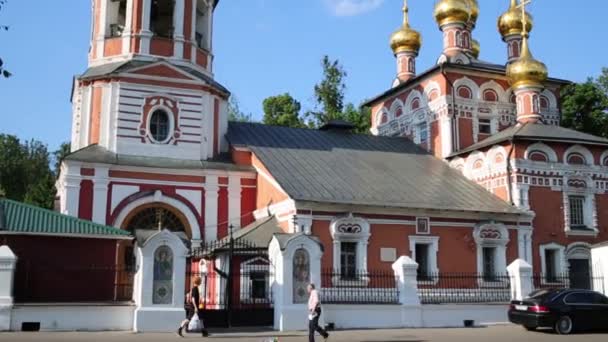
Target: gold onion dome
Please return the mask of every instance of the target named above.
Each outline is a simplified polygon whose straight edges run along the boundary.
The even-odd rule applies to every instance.
[[[434,14],[435,19],[439,26],[443,26],[448,24],[457,23],[468,23],[471,18],[472,10],[468,0],[441,0],[435,5]]]
[[[522,11],[517,8],[517,0],[511,0],[511,4],[509,10],[500,16],[498,20],[498,29],[500,33],[503,38],[510,35],[520,35],[524,31],[523,28]],[[527,11],[525,20],[526,24],[526,32],[531,32],[533,25],[533,18]]]
[[[524,35],[522,46],[522,51],[520,57],[512,63],[507,66],[507,76],[509,77],[512,87],[516,89],[526,87],[542,87],[544,82],[548,79],[548,69],[545,64],[533,58],[528,46],[528,39],[526,35]]]
[[[472,48],[472,53],[474,58],[477,59],[479,58],[480,52],[480,44],[478,40],[473,39],[471,40]]]
[[[472,23],[474,27],[476,23],[479,15],[479,5],[477,0],[467,0],[469,4],[469,6],[471,10],[469,21],[471,23]]]
[[[403,25],[396,31],[391,35],[390,41],[390,45],[395,55],[401,52],[413,52],[418,53],[422,44],[422,38],[420,33],[410,27],[409,23],[408,12],[408,8],[405,4],[403,10],[404,14]]]

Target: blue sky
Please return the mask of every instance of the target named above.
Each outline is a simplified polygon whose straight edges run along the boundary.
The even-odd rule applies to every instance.
[[[289,92],[300,101],[306,110],[313,107],[313,86],[321,78],[320,59],[325,53],[340,60],[347,71],[347,101],[358,103],[387,89],[395,76],[395,62],[388,45],[388,37],[401,23],[401,0],[221,0],[216,12],[214,44],[216,78],[236,95],[244,111],[260,116],[262,100],[268,96]],[[0,55],[14,76],[8,80],[0,80],[0,133],[11,133],[25,139],[36,138],[48,143],[51,150],[70,138],[71,106],[69,101],[72,76],[85,71],[90,32],[90,0],[10,0],[0,14],[0,23],[11,25],[9,32],[0,32]],[[531,43],[533,54],[548,65],[552,76],[577,81],[599,74],[601,67],[608,66],[607,28],[604,22],[608,4],[606,0],[536,0],[530,8],[535,20]],[[506,49],[496,30],[496,18],[507,9],[510,0],[480,0],[481,14],[474,35],[481,43],[481,59],[503,64],[506,57]],[[424,40],[417,70],[422,71],[434,64],[441,51],[441,34],[432,16],[434,0],[410,0],[412,26],[421,31]]]

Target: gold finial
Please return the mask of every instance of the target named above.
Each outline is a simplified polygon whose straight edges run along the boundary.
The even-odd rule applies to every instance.
[[[528,35],[527,24],[528,24],[527,20],[526,11],[526,5],[531,3],[533,1],[531,0],[521,0],[521,3],[517,7],[521,8],[521,13],[522,11],[521,17],[523,29],[522,34],[524,37]],[[512,0],[512,2],[511,6],[515,5],[516,0]]]
[[[390,42],[391,47],[395,55],[401,52],[413,52],[417,54],[419,50],[422,43],[422,39],[420,33],[411,28],[409,24],[409,9],[407,0],[404,0],[403,13],[403,23],[401,27],[391,35]]]
[[[409,25],[409,10],[407,2],[407,0],[404,0],[403,13],[404,16],[403,21],[403,25],[404,27],[408,27]]]

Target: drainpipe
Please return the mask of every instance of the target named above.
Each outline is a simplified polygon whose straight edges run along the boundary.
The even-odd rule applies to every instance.
[[[450,85],[451,91],[451,101],[452,113],[451,117],[452,127],[452,149],[451,154],[459,150],[458,133],[456,117],[456,113],[455,92],[454,85],[449,78],[445,70],[445,62],[440,65],[440,70],[446,81]]]

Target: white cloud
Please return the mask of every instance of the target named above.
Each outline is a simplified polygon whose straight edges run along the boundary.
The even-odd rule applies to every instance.
[[[365,13],[373,10],[379,7],[385,0],[323,0],[335,16],[353,16]]]

